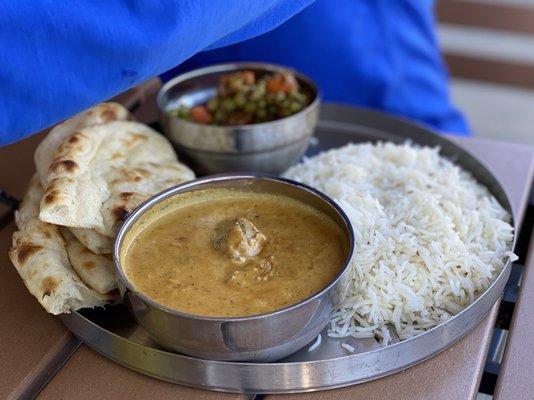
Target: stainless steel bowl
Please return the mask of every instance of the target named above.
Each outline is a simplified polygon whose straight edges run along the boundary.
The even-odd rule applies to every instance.
[[[254,175],[225,175],[196,180],[166,190],[148,200],[129,216],[119,232],[114,249],[114,257],[119,289],[123,301],[137,320],[157,343],[168,349],[200,358],[238,361],[273,361],[293,353],[314,339],[329,321],[337,305],[346,293],[350,277],[348,273],[354,245],[354,233],[348,217],[332,200],[314,189],[286,179]],[[184,313],[161,305],[136,290],[126,277],[121,264],[122,254],[144,224],[148,223],[161,209],[180,200],[180,194],[197,190],[217,187],[234,188],[245,191],[275,193],[299,200],[323,212],[335,221],[345,232],[348,248],[345,261],[339,274],[321,291],[294,305],[268,314],[238,318],[222,318],[206,317]]]
[[[195,166],[202,173],[214,173],[244,171],[248,172],[281,173],[304,154],[318,119],[320,95],[316,85],[307,77],[286,67],[260,63],[233,63],[212,66],[200,69],[181,75],[166,83],[158,93],[157,102],[160,112],[160,120],[164,131],[174,145],[179,154]],[[224,74],[245,69],[260,74],[291,70],[295,75],[302,89],[310,95],[312,101],[305,109],[288,117],[269,122],[248,125],[222,126],[200,124],[171,116],[168,111],[182,105],[190,107],[204,103],[214,96],[218,87],[219,77]]]

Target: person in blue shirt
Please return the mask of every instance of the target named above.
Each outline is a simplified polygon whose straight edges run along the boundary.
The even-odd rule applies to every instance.
[[[450,102],[447,77],[434,31],[433,1],[427,0],[221,0],[129,1],[124,0],[52,2],[47,0],[0,0],[0,145],[7,145],[30,135],[129,88],[153,76],[162,74],[166,78],[185,70],[212,63],[243,60],[252,61],[269,61],[294,67],[315,79],[323,91],[325,100],[376,108],[414,119],[442,131],[465,134],[469,132],[464,119]]]

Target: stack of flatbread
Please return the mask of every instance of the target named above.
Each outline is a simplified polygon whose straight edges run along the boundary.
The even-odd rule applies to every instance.
[[[116,234],[126,216],[143,201],[162,190],[174,185],[194,179],[194,172],[179,162],[169,142],[161,135],[147,126],[133,121],[129,112],[118,103],[102,103],[56,126],[41,143],[35,153],[36,174],[31,181],[16,216],[18,231],[14,233],[10,258],[30,291],[49,313],[58,314],[105,304],[114,299],[116,284],[111,254]]]

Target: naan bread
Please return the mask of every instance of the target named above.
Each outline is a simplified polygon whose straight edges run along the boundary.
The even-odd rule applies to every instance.
[[[34,155],[34,159],[39,177],[42,186],[45,187],[49,168],[62,142],[69,138],[77,131],[87,127],[104,124],[116,120],[132,120],[134,119],[127,109],[117,103],[108,102],[99,104],[73,117],[54,127],[38,146]],[[111,253],[113,245],[113,240],[92,230],[80,228],[75,228],[71,231],[81,243],[92,251],[98,254]]]
[[[94,253],[97,254],[108,254],[112,253],[114,244],[114,239],[103,235],[91,229],[81,228],[72,228],[68,228],[70,231],[82,245],[86,247]]]
[[[39,218],[43,221],[63,226],[92,229],[105,236],[113,237],[126,215],[148,197],[166,188],[195,178],[193,172],[183,164],[179,163],[170,143],[162,135],[143,124],[126,121],[115,121],[108,123],[79,130],[61,144],[48,170],[45,193],[41,205]]]
[[[93,289],[102,294],[106,294],[117,287],[114,270],[114,264],[110,255],[99,255],[92,252],[81,244],[67,228],[62,227],[60,230],[62,235],[65,240],[67,253],[72,267],[85,283]]]
[[[65,247],[65,243],[57,227],[40,221],[38,217],[39,203],[43,192],[36,174],[31,181],[19,210],[16,214],[16,222],[19,230],[13,234],[13,243],[9,255],[29,291],[47,311],[53,314],[66,313],[86,307],[93,307],[105,304],[110,298],[91,289],[82,281],[71,267]]]
[[[108,102],[99,104],[55,126],[42,141],[37,148],[34,155],[34,159],[41,184],[45,188],[49,168],[61,143],[79,130],[87,127],[104,124],[116,120],[133,120],[133,117],[126,108],[117,103]]]

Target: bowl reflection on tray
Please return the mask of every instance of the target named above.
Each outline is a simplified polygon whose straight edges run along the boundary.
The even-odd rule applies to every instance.
[[[313,189],[297,183],[279,178],[261,177],[250,175],[228,175],[204,178],[168,189],[146,202],[127,219],[117,238],[114,255],[119,286],[122,299],[139,323],[159,344],[168,349],[197,357],[220,360],[251,361],[270,361],[282,358],[298,350],[315,338],[326,325],[347,288],[349,275],[347,273],[354,243],[352,227],[345,213],[327,197]],[[335,224],[341,233],[344,240],[342,264],[329,282],[317,292],[298,302],[265,314],[240,317],[225,317],[203,316],[181,311],[164,305],[145,294],[132,284],[128,271],[123,269],[126,264],[124,255],[130,248],[138,233],[150,223],[159,212],[180,200],[180,196],[216,188],[238,190],[253,193],[265,193],[287,197],[319,211]]]

